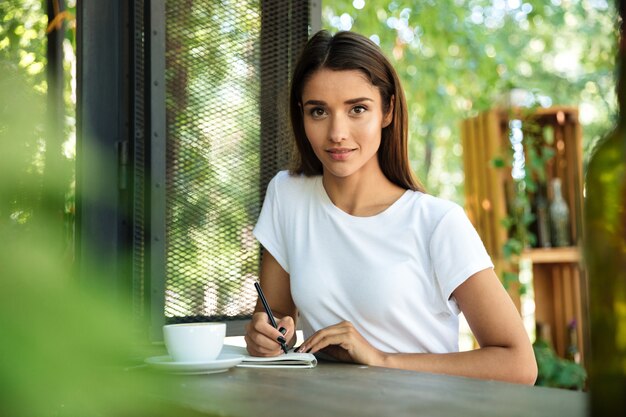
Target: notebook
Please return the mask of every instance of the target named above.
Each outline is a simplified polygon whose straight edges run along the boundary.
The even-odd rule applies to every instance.
[[[250,356],[245,347],[236,346],[225,344],[221,352],[224,353],[242,355],[244,358],[242,362],[237,365],[239,367],[262,368],[314,368],[317,364],[317,359],[312,353],[298,353],[291,350],[286,354],[282,354],[275,357],[260,357]]]

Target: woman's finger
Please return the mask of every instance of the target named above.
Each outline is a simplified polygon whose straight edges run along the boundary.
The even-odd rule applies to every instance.
[[[282,352],[280,345],[276,342],[271,340],[264,336],[260,336],[257,334],[249,334],[244,337],[246,342],[246,346],[249,353],[253,356],[276,356]]]
[[[282,353],[282,350],[278,349],[279,350],[269,350],[263,347],[260,347],[252,345],[248,345],[247,348],[248,352],[251,356],[266,357],[272,357],[277,356]]]
[[[295,323],[292,317],[288,316],[285,316],[277,322],[278,331],[282,336],[288,345],[293,346],[295,343]]]
[[[306,345],[307,351],[311,353],[315,353],[329,346],[334,345],[338,345],[347,348],[343,345],[346,343],[346,336],[344,332],[330,334],[326,333],[316,340],[311,343]]]
[[[370,345],[350,322],[343,322],[318,331],[305,341],[298,351],[305,351],[313,353],[324,351],[339,360],[367,364],[373,364],[378,363],[382,352]]]
[[[252,321],[246,327],[247,330],[245,338],[247,349],[250,354],[254,356],[278,356],[282,351],[281,346],[281,342],[286,342],[286,339],[280,331],[272,326],[269,322],[267,314],[263,312],[258,312],[253,315]],[[291,317],[284,317],[280,323],[285,329],[285,334],[294,333],[294,323]]]
[[[317,352],[319,350],[329,345],[331,340],[336,342],[338,341],[342,341],[346,333],[346,327],[343,322],[320,330],[315,333],[306,340],[304,341],[299,350],[300,352],[305,351]]]

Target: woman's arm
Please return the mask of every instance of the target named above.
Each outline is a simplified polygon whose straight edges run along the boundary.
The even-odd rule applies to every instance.
[[[370,365],[464,376],[485,379],[491,379],[526,384],[534,384],[537,374],[537,369],[533,351],[517,310],[492,269],[485,269],[471,276],[454,291],[453,295],[464,314],[481,348],[472,351],[441,354],[386,353],[376,349],[367,342],[350,323],[344,322],[319,331],[303,343],[304,349],[313,352],[324,349],[329,353],[343,360],[349,360]]]
[[[492,379],[527,384],[534,384],[537,374],[537,367],[532,347],[517,310],[492,269],[486,269],[473,275],[457,288],[453,294],[481,348],[472,351],[444,354],[382,354],[382,366],[458,375],[486,379]]]
[[[295,332],[297,311],[291,296],[289,275],[269,252],[264,249],[262,257],[260,276],[260,285],[274,316],[277,320],[278,328],[284,327],[287,331],[284,335],[289,346],[293,346],[297,340]],[[267,315],[260,301],[258,299],[251,322],[246,327],[245,339],[249,353],[255,356],[275,356],[283,352],[276,338],[284,336],[268,322]]]

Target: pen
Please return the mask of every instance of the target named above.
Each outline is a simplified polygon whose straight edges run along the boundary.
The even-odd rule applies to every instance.
[[[259,297],[268,316],[271,324],[274,328],[278,329],[277,325],[272,312],[259,284],[259,283],[255,282],[254,285],[258,293]],[[288,353],[288,350],[285,342],[279,342],[284,353]]]

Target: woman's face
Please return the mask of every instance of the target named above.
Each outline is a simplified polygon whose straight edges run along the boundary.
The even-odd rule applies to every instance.
[[[327,69],[321,69],[316,71],[304,85],[302,96],[302,105],[304,126],[307,137],[316,155],[324,167],[324,175],[330,175],[341,178],[346,178],[356,173],[360,175],[380,170],[378,163],[377,154],[381,141],[381,132],[391,121],[393,109],[385,116],[382,111],[383,105],[379,90],[360,71],[354,70],[335,71]]]

